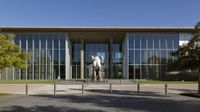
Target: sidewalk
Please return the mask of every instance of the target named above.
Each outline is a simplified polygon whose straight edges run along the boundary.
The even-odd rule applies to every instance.
[[[54,94],[54,85],[52,84],[28,84],[28,94],[32,95],[43,94]],[[178,94],[184,92],[197,92],[197,84],[169,84],[168,87],[168,93],[171,94]],[[80,84],[71,85],[57,84],[56,87],[56,94],[75,94],[73,93],[81,94],[82,92],[82,85]],[[0,84],[0,91],[1,93],[20,94],[25,94],[25,84]],[[140,87],[140,92],[143,93],[155,93],[163,95],[165,92],[164,84],[141,84]],[[101,84],[93,85],[85,83],[84,86],[85,93],[110,92],[110,85],[108,84]],[[116,92],[120,92],[125,94],[126,92],[131,93],[133,94],[137,92],[137,86],[136,84],[128,85],[116,85],[112,84],[112,89],[113,93]]]

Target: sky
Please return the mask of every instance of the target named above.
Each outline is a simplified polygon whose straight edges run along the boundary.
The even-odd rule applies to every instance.
[[[190,27],[195,25],[200,19],[200,0],[0,0],[0,26],[132,26],[136,27],[138,26],[142,27],[149,26],[161,26],[168,27],[172,26],[183,27]]]

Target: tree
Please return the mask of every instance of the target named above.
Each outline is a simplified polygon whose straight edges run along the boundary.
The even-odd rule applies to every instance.
[[[175,51],[171,53],[171,55],[177,57],[177,60],[171,64],[170,63],[171,68],[176,68],[180,70],[193,69],[197,69],[198,75],[198,93],[200,93],[200,22],[198,22],[195,27],[195,32],[193,37],[188,43],[184,45],[179,47],[178,50]]]
[[[14,44],[13,39],[15,36],[16,35],[8,34],[0,34],[0,70],[1,70],[6,67],[10,67],[10,68],[14,67],[19,68],[26,68],[28,66],[27,63],[28,58],[32,57],[31,56],[31,53],[27,52],[29,53],[24,52],[20,52],[20,47],[18,45]]]

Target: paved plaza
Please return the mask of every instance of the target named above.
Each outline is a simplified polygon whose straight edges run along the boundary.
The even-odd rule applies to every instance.
[[[137,84],[126,84],[122,85],[118,84],[112,84],[112,94],[110,91],[110,84],[85,84],[84,87],[85,90],[83,95],[82,92],[82,84],[76,84],[72,85],[63,83],[58,83],[56,86],[56,95],[54,95],[54,84],[29,84],[28,87],[29,91],[28,92],[29,95],[25,95],[25,84],[0,84],[0,91],[9,93],[14,94],[9,96],[0,96],[0,111],[5,112],[41,112],[45,111],[48,112],[110,112],[120,112],[124,111],[131,112],[129,111],[144,112],[176,112],[180,111],[199,112],[200,108],[200,99],[183,96],[180,96],[179,93],[184,92],[196,92],[197,88],[197,84],[168,84],[168,95],[165,97],[164,84],[140,84],[140,92],[138,96],[137,91]]]
[[[182,96],[173,94],[166,96],[150,93],[152,94],[146,93],[144,93],[140,95],[132,94],[126,94],[126,92],[124,92],[124,94],[116,92],[113,94],[108,93],[104,92],[105,93],[96,93],[80,94],[58,95],[33,95],[29,96],[21,95],[16,95],[4,97],[0,97],[0,110],[3,112],[44,112],[42,111],[51,112],[120,112],[124,111],[123,112],[127,111],[128,112],[132,111],[139,112],[177,112],[181,111],[186,112],[199,112],[200,108],[199,103],[200,105],[200,101],[199,99]]]

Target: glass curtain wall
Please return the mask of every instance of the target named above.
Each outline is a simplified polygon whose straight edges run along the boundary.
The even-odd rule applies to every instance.
[[[23,69],[14,69],[13,67],[13,77],[9,80],[13,79],[14,80],[22,80],[20,79],[29,80],[35,80],[42,79],[40,80],[53,79],[57,79],[58,77],[63,78],[65,78],[65,33],[42,33],[37,32],[39,33],[16,33],[16,36],[13,41],[21,47],[21,51],[26,52],[32,52],[32,57],[26,62],[30,65],[27,68]]]
[[[179,37],[178,33],[130,33],[132,34],[128,34],[128,52],[129,72],[129,78],[132,79],[164,79],[165,77],[166,72],[167,68],[166,64],[171,62],[175,59],[169,53],[177,49],[179,45]]]
[[[109,73],[109,44],[107,43],[86,43],[84,48],[85,54],[85,74],[84,78],[89,78],[91,74],[92,70],[91,67],[91,56],[103,56],[104,58],[103,70],[105,77],[106,78],[110,78]],[[118,43],[113,43],[112,48],[112,58],[113,70],[114,74],[113,78],[121,78],[122,76],[122,44]],[[72,45],[72,78],[76,79],[80,79],[80,50],[81,48],[80,43],[75,43],[75,41]]]
[[[81,54],[80,53],[81,47],[80,43],[73,43],[72,46],[72,78],[75,79],[80,79],[80,59],[81,61],[80,56]]]
[[[122,44],[118,43],[113,43],[112,48],[112,58],[113,72],[113,78],[118,79],[123,77],[123,73],[122,66],[123,68],[122,63],[123,59],[122,54]]]

